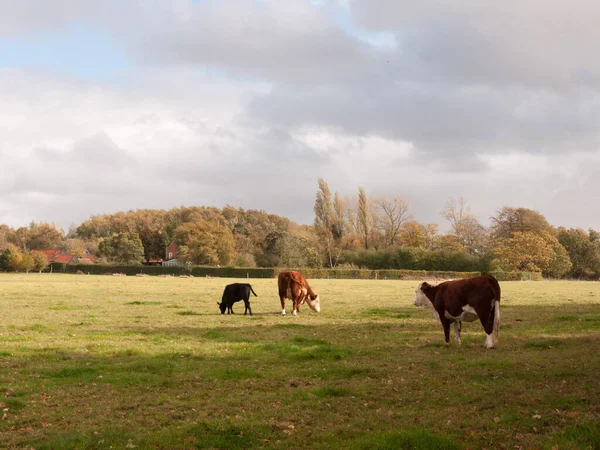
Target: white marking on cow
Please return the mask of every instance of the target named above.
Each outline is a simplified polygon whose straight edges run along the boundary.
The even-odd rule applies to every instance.
[[[421,289],[423,283],[420,283],[415,292],[415,297],[413,301],[414,305],[422,308],[431,310],[436,321],[441,322],[439,315],[435,309],[432,302],[426,296]]]
[[[471,322],[478,320],[478,316],[474,308],[468,305],[464,305],[466,306],[463,306],[463,312],[461,315],[461,319],[462,321]]]
[[[316,295],[315,299],[311,299],[310,296],[307,295],[305,299],[308,305],[312,310],[316,312],[320,312],[320,299],[319,295]]]
[[[422,285],[422,283],[419,285],[415,291],[415,297],[413,301],[414,305],[419,307],[432,309],[434,308],[432,303],[427,297],[421,289]]]
[[[494,343],[493,336],[492,334],[486,334],[486,340],[484,346],[486,348],[490,349],[495,347]]]
[[[298,315],[297,314],[296,309],[293,309],[292,314],[294,316]]]
[[[461,328],[461,324],[459,321],[455,321],[453,325],[456,339],[458,344],[461,345],[461,334],[460,336]]]
[[[282,315],[285,316],[286,315],[286,311],[284,308],[282,311]]]
[[[472,322],[477,320],[478,316],[475,310],[469,305],[465,305],[463,308],[463,312],[458,316],[452,316],[448,311],[444,311],[444,315],[447,319],[455,322],[459,322],[463,321],[468,322]]]

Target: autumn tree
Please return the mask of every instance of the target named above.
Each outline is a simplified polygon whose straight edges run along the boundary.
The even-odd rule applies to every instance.
[[[106,257],[109,261],[121,264],[140,264],[144,256],[144,251],[142,243],[137,233],[132,234],[124,232],[120,233],[117,233],[105,238],[100,242],[98,250],[99,255]]]
[[[335,237],[334,230],[336,221],[334,214],[331,192],[328,185],[323,178],[318,178],[318,185],[319,187],[316,196],[314,207],[315,218],[314,223],[315,230],[326,250],[328,267],[334,267],[341,250],[337,244]]]
[[[540,231],[552,232],[552,227],[543,215],[536,211],[526,208],[516,208],[505,206],[498,211],[492,218],[491,235],[492,239],[497,239],[510,238],[516,232],[526,233],[527,232],[542,232]]]
[[[543,277],[560,278],[569,273],[573,265],[570,256],[565,248],[553,234],[548,233],[545,237],[546,242],[550,244],[553,250],[553,256],[547,268],[543,272]]]
[[[306,238],[292,235],[288,233],[274,232],[267,236],[265,245],[265,249],[263,265],[274,267],[300,268],[305,267],[321,267],[321,259],[317,251],[312,248]]]
[[[368,251],[369,247],[370,221],[369,204],[365,189],[359,186],[358,203],[357,215],[358,231],[359,235],[362,237],[364,248]]]
[[[13,243],[14,245],[15,241],[14,234],[15,234],[13,229],[4,224],[0,224],[0,249],[5,249],[9,243]]]
[[[43,270],[47,268],[49,264],[48,259],[43,253],[37,253],[37,252],[32,255],[33,259],[33,265],[32,269],[37,271],[41,273]]]
[[[548,269],[554,256],[554,249],[545,236],[538,233],[530,232],[514,232],[511,237],[497,240],[493,249],[494,259],[493,263],[498,267],[507,271],[528,271],[541,272]]]
[[[26,248],[29,250],[44,249],[50,249],[63,247],[65,242],[65,236],[63,230],[58,228],[55,224],[31,222],[27,233],[26,244]]]
[[[227,227],[220,223],[201,219],[195,222],[184,223],[177,228],[174,233],[175,239],[179,246],[178,254],[178,258],[185,263],[201,265],[227,265],[232,262],[235,256],[235,243],[232,232]]]
[[[450,234],[454,235],[458,243],[458,246],[468,253],[474,255],[483,253],[487,247],[487,231],[470,212],[470,208],[462,197],[457,200],[451,197],[448,201],[441,215],[450,222],[451,228]]]
[[[66,240],[65,248],[68,254],[75,255],[79,257],[83,257],[87,248],[86,243],[82,239],[76,238],[72,238]]]
[[[416,221],[406,221],[399,226],[396,243],[402,246],[421,248],[427,248],[427,231],[424,225]]]

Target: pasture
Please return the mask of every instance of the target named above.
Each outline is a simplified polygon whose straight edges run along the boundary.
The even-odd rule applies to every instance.
[[[316,314],[305,305],[298,316],[281,316],[276,279],[249,279],[258,297],[251,296],[253,317],[243,315],[243,301],[234,305],[235,316],[221,315],[217,305],[225,284],[246,280],[32,274],[26,275],[0,274],[0,448],[71,449],[110,449],[265,448],[424,449],[547,449],[600,448],[600,283],[560,281],[502,282],[500,345],[494,350],[483,349],[484,333],[479,322],[463,324],[463,346],[443,344],[443,331],[430,312],[411,306],[417,281],[308,280],[321,299],[322,313]]]

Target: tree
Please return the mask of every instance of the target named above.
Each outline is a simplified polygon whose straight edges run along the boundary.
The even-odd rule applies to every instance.
[[[51,249],[61,247],[65,244],[65,236],[63,230],[58,228],[55,224],[30,222],[29,230],[27,231],[26,244],[26,248],[30,250],[47,249]]]
[[[87,248],[85,243],[82,239],[76,238],[71,238],[66,241],[65,248],[68,254],[75,255],[79,257],[83,257]]]
[[[369,240],[370,222],[369,205],[367,197],[364,188],[359,187],[358,204],[358,210],[357,214],[359,235],[362,236],[364,247],[367,251],[369,248]]]
[[[400,225],[397,235],[397,245],[419,248],[427,248],[427,230],[422,224],[416,221],[406,221]]]
[[[2,224],[0,224],[0,249],[5,249],[9,243],[14,243],[15,239],[15,234],[14,230],[6,225]]]
[[[131,233],[122,232],[103,239],[100,243],[98,249],[99,255],[107,257],[109,261],[121,264],[140,264],[144,256],[144,249],[141,241],[137,233],[129,234]]]
[[[8,245],[6,249],[1,253],[0,254],[0,271],[7,272],[12,270],[10,266],[11,254],[14,248],[16,248],[15,246],[11,244],[12,245]]]
[[[179,246],[178,259],[186,263],[201,265],[227,265],[231,263],[235,256],[235,243],[232,232],[225,226],[217,222],[200,219],[196,222],[183,223],[174,231],[175,241]]]
[[[286,233],[274,232],[269,234],[266,240],[263,265],[274,267],[300,268],[305,267],[321,267],[321,259],[316,251],[311,247],[309,241],[303,237],[295,236]]]
[[[516,232],[520,232],[524,233],[529,232],[542,232],[540,231],[552,232],[552,227],[543,215],[536,211],[525,208],[515,208],[506,206],[497,212],[496,216],[492,217],[491,235],[494,240],[498,239],[509,238]]]
[[[440,237],[438,241],[438,246],[440,251],[447,252],[453,252],[466,253],[464,248],[461,244],[458,238],[455,234],[445,234]]]
[[[327,254],[327,259],[329,267],[334,267],[338,256],[335,247],[333,228],[335,223],[331,196],[331,192],[328,185],[323,178],[318,178],[318,184],[319,188],[316,196],[314,208],[315,216],[314,224],[315,230],[321,241],[325,246]]]
[[[397,244],[398,238],[402,225],[413,216],[409,212],[410,205],[409,201],[397,196],[391,199],[385,198],[379,201],[378,205],[382,213],[381,225],[385,238],[385,242],[387,246],[393,246]]]
[[[345,219],[346,213],[346,207],[344,202],[337,193],[334,194],[333,207],[333,217],[331,227],[333,238],[334,240],[339,242],[346,234],[346,229],[347,227]]]
[[[47,257],[42,253],[35,253],[31,256],[33,256],[33,265],[32,269],[37,271],[41,273],[42,271],[48,267],[49,263]]]
[[[35,268],[35,262],[34,258],[31,253],[27,252],[25,252],[21,254],[21,258],[19,262],[17,267],[17,271],[22,272],[28,273]]]
[[[552,247],[554,254],[548,266],[543,273],[543,277],[560,278],[569,273],[573,265],[566,249],[555,236],[547,233],[546,240]]]
[[[511,238],[504,238],[497,240],[493,252],[495,258],[493,263],[500,268],[507,271],[528,271],[541,272],[548,269],[554,256],[554,249],[541,234],[533,232],[514,232]]]
[[[487,231],[470,212],[470,208],[462,197],[457,200],[451,197],[448,201],[441,215],[451,223],[451,234],[455,236],[460,246],[469,254],[475,255],[484,253],[487,247],[486,243],[487,239]]]
[[[572,266],[568,274],[574,278],[597,278],[600,274],[600,242],[596,240],[596,232],[588,233],[581,229],[568,229],[561,227],[558,230],[557,239],[564,248],[569,256]]]

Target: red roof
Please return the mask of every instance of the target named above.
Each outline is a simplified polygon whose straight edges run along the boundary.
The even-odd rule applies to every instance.
[[[57,257],[56,257],[53,262],[57,262],[61,263],[70,264],[76,259],[76,256],[74,255],[61,255]]]
[[[57,260],[55,259],[61,255],[66,254],[66,252],[64,249],[46,249],[44,250],[32,250],[31,254],[43,254],[48,260],[48,262],[53,262]]]
[[[45,249],[43,250],[32,250],[32,255],[37,253],[45,255],[49,263],[58,262],[68,264],[80,263],[83,264],[95,264],[95,258],[91,255],[87,249],[84,257],[78,257],[73,254],[68,254],[65,249]]]

